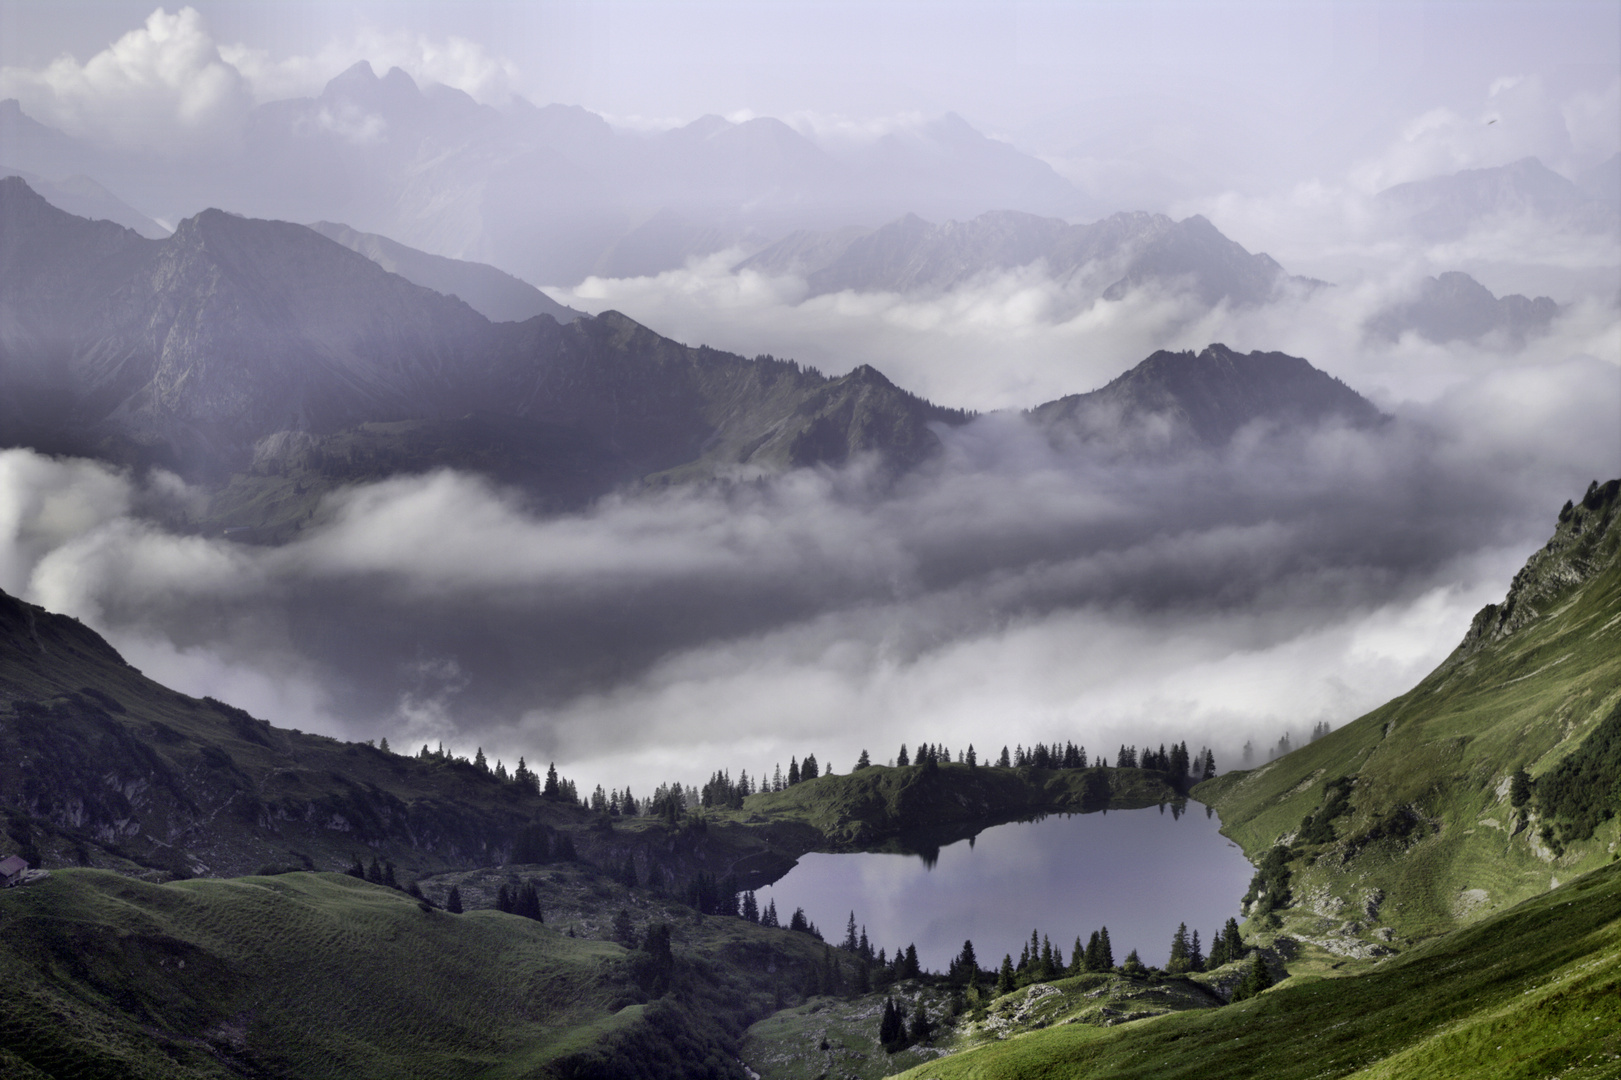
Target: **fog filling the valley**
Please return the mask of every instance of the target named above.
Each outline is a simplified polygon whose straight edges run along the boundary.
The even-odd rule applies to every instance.
[[[781,82],[704,59],[778,38],[742,8],[719,45],[683,31],[655,58],[671,10],[580,16],[581,59],[548,39],[528,62],[501,37],[517,9],[477,4],[424,30],[367,8],[364,20],[308,15],[302,30],[223,3],[172,14],[106,5],[104,38],[58,57],[44,12],[7,2],[0,93],[133,171],[95,178],[171,226],[194,189],[152,181],[229,154],[253,105],[308,94],[360,58],[466,91],[481,103],[579,101],[630,131],[660,131],[709,113],[783,116],[834,155],[920,130],[947,108],[1032,152],[1080,190],[1084,221],[1121,209],[1204,215],[1247,249],[1334,284],[1250,308],[1200,305],[1174,289],[1142,287],[1103,301],[1032,266],[986,274],[942,294],[807,293],[803,278],[733,270],[758,241],[698,255],[658,273],[535,283],[582,311],[617,309],[678,341],[794,358],[836,375],[865,362],[931,401],[989,413],[942,436],[941,458],[896,482],[871,462],[610,497],[582,513],[546,517],[479,477],[440,471],[342,491],[300,539],[275,549],[186,534],[159,524],[200,494],[163,472],[140,475],[20,449],[0,451],[0,588],[88,622],[155,680],[224,699],[281,725],[354,738],[557,764],[584,787],[703,781],[715,767],[760,776],[807,753],[845,773],[863,748],[881,761],[922,740],[987,752],[1020,742],[1072,740],[1096,752],[1175,739],[1214,746],[1221,767],[1325,720],[1337,725],[1405,690],[1443,658],[1551,531],[1560,505],[1621,467],[1621,264],[1614,236],[1551,228],[1533,215],[1484,220],[1456,238],[1407,235],[1378,221],[1373,197],[1394,184],[1536,156],[1574,176],[1621,149],[1621,72],[1604,5],[1507,6],[1495,31],[1380,21],[1354,5],[1318,5],[1274,33],[1247,7],[1220,29],[1204,15],[1139,24],[1111,5],[1027,11],[1007,42],[992,8],[965,5],[928,30],[918,56],[965,56],[980,31],[993,55],[964,75],[942,59],[896,62],[901,74],[852,76],[825,102],[813,59],[849,73],[837,33],[809,29]],[[1120,434],[1144,453],[1050,444],[1016,410],[1101,386],[1155,350],[1215,343],[1303,355],[1393,416],[1382,428],[1247,429],[1226,449],[1170,454],[1145,430]],[[1370,340],[1368,320],[1442,270],[1468,270],[1496,293],[1549,294],[1563,306],[1547,332],[1523,341]],[[1086,37],[1096,71],[1054,53],[1085,10],[1141,46],[1116,51]],[[1279,39],[1303,27],[1348,35],[1327,69],[1347,79],[1300,83],[1315,53]],[[320,114],[361,150],[385,137],[377,117]],[[927,18],[904,5],[879,5],[878,43]],[[1155,88],[1119,89],[1135,73],[1108,53],[1154,54]],[[820,23],[819,6],[786,5],[783,26]],[[1413,60],[1404,79],[1350,79]],[[522,32],[558,31],[538,14]],[[1155,26],[1175,48],[1148,49]]]

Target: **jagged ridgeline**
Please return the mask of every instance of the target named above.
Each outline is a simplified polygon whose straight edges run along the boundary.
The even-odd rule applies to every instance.
[[[903,468],[932,454],[939,441],[928,425],[962,423],[967,414],[930,405],[864,366],[836,380],[788,361],[744,357],[669,341],[616,312],[560,323],[549,314],[494,324],[459,299],[418,286],[307,227],[210,210],[180,223],[172,237],[153,241],[114,224],[75,217],[49,205],[17,177],[0,178],[0,425],[11,444],[169,468],[218,489],[205,524],[249,528],[261,539],[284,539],[303,523],[323,493],[338,485],[446,465],[479,471],[526,488],[541,506],[572,507],[627,481],[750,465],[770,468],[839,462],[870,451]]]

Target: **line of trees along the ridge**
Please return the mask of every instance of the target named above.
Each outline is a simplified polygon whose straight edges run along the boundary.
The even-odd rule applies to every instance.
[[[770,778],[755,780],[743,769],[733,781],[729,770],[717,770],[701,788],[687,788],[691,795],[684,803],[670,800],[666,792],[673,793],[678,801],[683,789],[679,783],[661,786],[652,803],[666,816],[679,816],[679,808],[740,808],[751,794],[779,792],[823,775],[834,775],[833,768],[821,766],[814,754],[808,754],[802,762],[795,756],[785,774],[779,763]],[[1002,748],[994,763],[982,762],[973,744],[954,753],[945,745],[924,742],[912,752],[902,743],[896,756],[887,763],[889,767],[934,766],[953,763],[971,767],[1058,769],[1109,768],[1108,756],[1090,757],[1085,747],[1069,742]],[[1114,759],[1114,768],[1135,768],[1163,773],[1177,790],[1184,791],[1193,784],[1217,775],[1213,752],[1206,746],[1191,755],[1186,741],[1156,748],[1121,745]],[[612,794],[604,801],[593,795],[592,806],[617,815]],[[863,748],[852,771],[857,772],[874,766],[869,752]]]
[[[770,777],[754,778],[741,769],[734,781],[729,770],[716,770],[701,787],[674,781],[659,785],[650,797],[639,799],[629,789],[606,789],[599,783],[589,797],[581,798],[574,782],[559,775],[553,762],[543,776],[529,769],[522,755],[510,774],[499,759],[492,766],[480,746],[472,759],[447,754],[441,742],[436,750],[424,744],[415,757],[422,762],[438,762],[471,769],[477,773],[557,801],[613,817],[657,816],[674,823],[691,810],[702,808],[740,808],[751,794],[779,792],[824,775],[835,775],[832,766],[820,764],[814,754],[792,758],[786,773],[778,763]],[[973,744],[954,753],[944,744],[923,742],[912,752],[902,743],[896,756],[888,762],[889,767],[930,766],[954,763],[974,767],[1053,769],[1110,768],[1108,755],[1089,756],[1087,749],[1072,742],[1003,747],[994,762],[982,762]],[[1206,746],[1191,755],[1186,741],[1156,748],[1121,745],[1114,757],[1113,768],[1135,768],[1162,773],[1178,792],[1217,774],[1213,752]],[[874,765],[867,750],[862,749],[853,772]],[[386,737],[377,748],[390,753]]]

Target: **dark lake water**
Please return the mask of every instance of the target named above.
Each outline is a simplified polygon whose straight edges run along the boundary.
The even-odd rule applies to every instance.
[[[917,854],[809,854],[773,885],[756,891],[761,908],[774,899],[782,924],[800,906],[830,943],[842,942],[851,910],[874,946],[890,952],[915,942],[923,967],[942,972],[967,939],[972,939],[981,968],[996,968],[1005,952],[1016,958],[1034,928],[1050,936],[1068,961],[1074,940],[1107,925],[1117,965],[1135,948],[1145,964],[1164,966],[1177,924],[1185,922],[1205,946],[1228,917],[1235,917],[1254,870],[1237,846],[1218,833],[1219,821],[1192,802],[1178,820],[1168,808],[1054,816],[988,828],[973,839],[941,848],[933,865]]]

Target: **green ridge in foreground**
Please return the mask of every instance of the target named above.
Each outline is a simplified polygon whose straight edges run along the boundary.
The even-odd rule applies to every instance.
[[[1621,1076],[1621,865],[1612,865],[1466,928],[1438,937],[1360,976],[1294,978],[1250,1000],[1218,1009],[1171,1014],[1113,1028],[1072,1025],[1030,1033],[929,1063],[900,1075],[911,1080],[1030,1080],[1034,1078],[1274,1079],[1355,1077],[1359,1080],[1396,1080],[1415,1077],[1479,1080],[1596,1080]]]
[[[1458,649],[1414,689],[1311,744],[1253,771],[1230,773],[1198,786],[1193,795],[1217,809],[1224,829],[1256,863],[1277,844],[1287,853],[1289,900],[1254,926],[1259,934],[1274,930],[1304,944],[1316,963],[1367,957],[1462,926],[1610,862],[1621,845],[1621,775],[1599,775],[1615,761],[1589,745],[1621,705],[1621,480],[1591,487],[1585,500],[1567,506],[1551,539],[1517,575],[1504,603],[1485,607]],[[1587,762],[1599,788],[1586,831],[1560,820],[1560,805],[1535,793],[1536,785],[1574,755]],[[1534,793],[1516,806],[1511,778],[1524,768]]]

